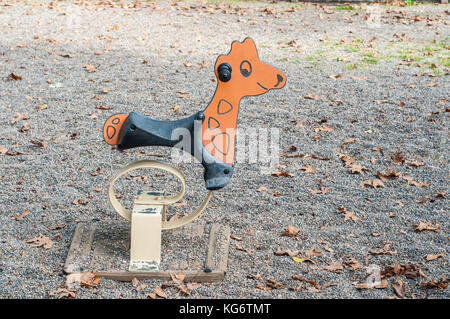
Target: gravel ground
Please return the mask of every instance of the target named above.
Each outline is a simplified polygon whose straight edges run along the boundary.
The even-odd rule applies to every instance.
[[[288,77],[286,88],[242,101],[238,127],[275,127],[280,129],[280,166],[272,170],[291,173],[291,178],[260,174],[260,164],[236,164],[232,182],[226,188],[215,192],[211,204],[200,222],[219,222],[229,225],[235,238],[231,240],[229,268],[224,282],[204,285],[191,291],[190,298],[387,298],[405,295],[409,298],[448,298],[448,225],[447,207],[448,179],[449,5],[383,6],[379,5],[327,6],[294,3],[236,2],[230,3],[207,2],[140,2],[137,8],[111,1],[46,2],[0,1],[0,298],[46,298],[65,283],[62,267],[76,222],[97,219],[102,223],[120,221],[107,202],[106,186],[113,172],[133,160],[151,158],[168,162],[170,158],[155,157],[151,154],[170,154],[165,148],[141,148],[122,153],[112,150],[100,138],[103,123],[112,113],[138,111],[157,119],[178,119],[204,108],[215,88],[212,69],[217,55],[228,52],[231,42],[251,35],[258,47],[261,59],[278,67]],[[75,298],[145,298],[155,287],[168,283],[149,281],[146,288],[138,291],[130,284],[102,279],[98,288],[76,288]],[[374,267],[383,270],[395,264],[422,271],[386,277],[387,287],[378,289],[357,289]],[[188,179],[187,203],[195,205],[205,193],[200,164],[183,164]],[[123,182],[125,199],[131,202],[133,190],[143,183],[148,187],[162,185],[151,175],[147,180],[137,173]],[[27,241],[41,234],[54,242],[51,248],[33,247]],[[286,249],[299,250],[300,263],[287,256],[274,256],[274,252]],[[361,182],[381,178],[385,187],[361,187]],[[171,283],[164,291],[171,298],[184,297]],[[300,230],[294,237],[280,236],[289,225]],[[311,165],[316,172],[309,174],[299,168]],[[431,230],[414,230],[423,221]],[[84,65],[94,65],[96,72],[88,72]],[[299,275],[314,283],[291,279]],[[18,113],[26,117],[12,124]],[[166,189],[176,182],[167,178]],[[178,90],[189,92],[182,99]],[[314,194],[309,190],[321,190],[325,193]]]

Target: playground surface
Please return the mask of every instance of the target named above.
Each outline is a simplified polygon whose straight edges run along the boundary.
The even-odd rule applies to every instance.
[[[437,4],[409,5],[320,5],[283,2],[177,2],[55,1],[0,1],[0,298],[448,298],[449,257],[448,186],[449,48],[449,6]],[[126,283],[103,279],[90,281],[90,285],[68,288],[63,268],[76,222],[123,223],[107,202],[107,186],[112,174],[132,160],[153,159],[171,163],[169,148],[139,148],[120,153],[103,142],[101,132],[104,121],[114,113],[140,112],[155,119],[168,120],[183,118],[205,108],[215,90],[213,67],[217,56],[228,52],[232,41],[250,36],[255,41],[261,59],[279,68],[288,77],[285,88],[241,101],[238,127],[278,128],[280,133],[280,165],[263,175],[259,163],[236,163],[231,184],[214,193],[209,207],[197,222],[229,224],[232,233],[226,278],[221,282],[189,285],[184,292],[172,281],[146,281]],[[187,176],[187,195],[179,210],[198,204],[205,194],[200,163],[178,165]],[[136,173],[123,183],[126,191],[162,186],[154,172],[149,176]],[[175,187],[175,181],[163,175],[163,186]],[[124,190],[122,197],[129,204],[134,196]],[[375,277],[381,280],[371,289],[368,279]]]

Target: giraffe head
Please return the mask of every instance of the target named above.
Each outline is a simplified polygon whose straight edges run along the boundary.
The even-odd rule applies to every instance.
[[[259,59],[255,44],[252,39],[247,37],[243,42],[233,41],[230,52],[226,55],[222,55],[218,57],[215,66],[215,70],[218,81],[218,89],[228,92],[239,97],[252,96],[263,94],[272,89],[280,89],[286,84],[286,77],[277,69],[270,65],[263,62]]]

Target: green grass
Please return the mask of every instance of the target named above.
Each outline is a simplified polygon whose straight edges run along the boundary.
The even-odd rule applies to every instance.
[[[337,6],[333,9],[338,10],[345,10],[349,11],[356,10],[356,8],[350,5],[339,5]]]

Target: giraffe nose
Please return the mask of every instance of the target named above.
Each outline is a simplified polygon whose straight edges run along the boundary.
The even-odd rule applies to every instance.
[[[283,82],[284,79],[282,75],[278,74],[277,75],[277,82],[274,87],[276,87],[274,88],[278,87],[279,84]]]

